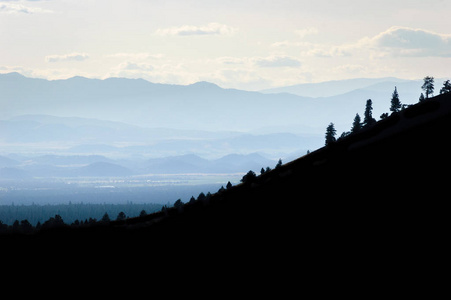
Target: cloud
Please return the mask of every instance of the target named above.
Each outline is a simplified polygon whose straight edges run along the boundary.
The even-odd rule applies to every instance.
[[[174,27],[162,29],[158,29],[156,32],[157,35],[165,36],[170,35],[182,36],[199,35],[231,35],[235,33],[237,29],[223,24],[215,23],[210,23],[205,26],[195,26],[185,25],[178,27]]]
[[[424,57],[428,56],[443,57],[451,57],[451,34],[441,34],[422,29],[416,29],[405,27],[399,27],[395,26],[390,28],[367,41],[372,46],[386,51],[393,55],[398,56]]]
[[[72,61],[83,61],[89,58],[89,55],[85,53],[69,53],[71,54],[57,55],[50,55],[45,57],[46,62],[55,63],[53,62]]]
[[[297,67],[301,66],[301,62],[297,59],[286,56],[270,56],[272,57],[262,58],[255,58],[254,61],[255,65],[259,67],[266,68],[287,67]]]
[[[319,57],[323,58],[328,57],[346,57],[362,55],[372,58],[382,58],[390,56],[395,57],[451,57],[451,34],[442,34],[422,29],[394,26],[372,37],[365,37],[353,43],[338,45],[330,45],[316,44],[307,42],[289,41],[276,42],[271,45],[273,48],[284,49],[291,47],[301,48],[301,56]],[[314,30],[305,29],[300,31],[299,34],[304,35]]]
[[[33,7],[29,7],[22,4],[6,3],[2,3],[4,4],[0,4],[0,13],[7,14],[27,14],[48,13],[52,13],[52,11],[40,8]]]

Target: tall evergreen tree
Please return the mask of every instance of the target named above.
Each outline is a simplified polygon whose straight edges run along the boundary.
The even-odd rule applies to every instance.
[[[421,93],[419,98],[419,102],[421,102],[425,101],[425,98],[423,93]]]
[[[336,134],[336,130],[333,123],[330,123],[326,129],[325,142],[325,144],[326,146],[336,141],[336,137],[335,139]]]
[[[105,222],[106,223],[110,222],[110,218],[107,212],[106,211],[101,220],[101,222]]]
[[[206,199],[206,195],[202,192],[198,195],[197,200],[198,201],[205,201]]]
[[[126,217],[125,213],[121,211],[118,215],[116,219],[117,220],[119,221],[127,219],[126,218]]]
[[[361,119],[358,113],[357,113],[354,119],[353,124],[351,129],[351,133],[355,133],[359,131],[362,127]]]
[[[372,100],[370,99],[368,99],[366,103],[366,109],[365,107],[363,126],[365,127],[370,126],[376,123],[376,121],[372,116],[372,109],[373,111],[372,104]]]
[[[247,174],[242,177],[241,182],[244,183],[249,183],[253,181],[257,177],[255,173],[251,169]]]
[[[450,80],[446,80],[443,84],[443,86],[440,90],[440,94],[450,93],[451,91],[451,85]]]
[[[425,91],[426,97],[427,100],[429,97],[429,95],[433,95],[434,89],[434,77],[430,76],[426,76],[424,79],[424,83],[421,88]]]
[[[394,113],[399,112],[401,109],[402,105],[399,99],[399,95],[397,91],[397,87],[395,85],[395,89],[392,95],[390,111],[391,111]]]

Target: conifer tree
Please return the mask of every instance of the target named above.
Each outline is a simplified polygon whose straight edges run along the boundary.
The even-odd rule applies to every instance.
[[[118,221],[125,220],[126,218],[126,217],[125,213],[121,211],[118,215],[116,219]]]
[[[251,169],[247,174],[242,177],[241,182],[244,183],[249,183],[253,181],[257,176],[256,177],[255,171],[254,173]]]
[[[424,79],[424,83],[421,88],[425,91],[426,97],[427,100],[429,97],[429,95],[433,95],[434,89],[434,77],[428,76],[427,75]]]
[[[395,89],[392,95],[390,111],[394,113],[399,112],[401,109],[402,105],[399,99],[399,95],[397,91],[397,87],[395,85]]]
[[[425,98],[423,93],[421,93],[419,98],[419,102],[421,102],[425,101]]]
[[[353,124],[351,129],[351,133],[357,133],[362,127],[361,119],[358,113],[357,113],[354,119]]]
[[[372,100],[370,99],[368,99],[366,103],[366,109],[365,107],[363,126],[365,127],[370,126],[376,123],[376,121],[372,116],[372,109],[373,111],[372,104]]]
[[[181,208],[183,205],[184,204],[181,199],[179,199],[175,201],[173,206],[176,208]]]
[[[205,201],[206,200],[206,196],[202,191],[198,196],[197,201]]]
[[[450,80],[446,80],[443,84],[443,86],[440,90],[440,94],[450,93],[451,91],[451,85]]]
[[[101,222],[105,222],[106,223],[110,222],[110,218],[107,212],[106,211],[101,220]]]
[[[334,128],[334,124],[331,122],[326,129],[325,142],[325,144],[326,146],[336,141],[336,137],[335,139],[336,133],[336,129]]]

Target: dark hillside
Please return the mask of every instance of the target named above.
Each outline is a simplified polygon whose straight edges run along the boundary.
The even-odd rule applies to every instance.
[[[257,177],[253,180],[214,194],[208,199],[200,199],[182,206],[143,217],[111,222],[100,226],[75,229],[63,228],[45,231],[22,239],[34,243],[49,241],[68,241],[74,245],[91,243],[92,247],[104,247],[110,251],[118,248],[155,250],[162,247],[209,254],[225,250],[238,255],[262,254],[269,260],[282,259],[286,263],[302,254],[302,258],[310,257],[321,265],[331,263],[345,264],[350,260],[371,258],[371,264],[382,263],[388,259],[399,258],[399,263],[406,262],[426,247],[436,249],[443,240],[445,218],[448,214],[445,205],[449,197],[449,187],[451,119],[451,94],[445,94],[410,107],[364,130]]]

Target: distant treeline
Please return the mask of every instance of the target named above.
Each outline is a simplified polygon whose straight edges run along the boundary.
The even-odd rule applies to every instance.
[[[367,99],[366,104],[363,123],[360,116],[357,112],[353,121],[351,130],[347,132],[343,132],[338,139],[339,140],[357,132],[364,128],[373,126],[377,121],[372,115],[372,99]],[[424,83],[421,88],[424,90],[425,94],[421,93],[418,101],[421,102],[427,101],[434,92],[434,77],[430,76],[423,77]],[[390,110],[393,115],[407,108],[412,105],[401,104],[396,85],[392,94]],[[326,128],[325,141],[326,146],[336,141],[337,142],[335,124],[331,122]],[[440,90],[440,95],[444,94],[451,93],[451,80],[445,80]],[[389,113],[383,113],[380,117],[381,120],[385,119],[389,117]]]
[[[136,204],[129,202],[125,204],[95,204],[85,203],[49,205],[0,205],[0,224],[7,225],[13,225],[16,221],[20,223],[20,221],[27,220],[31,225],[35,226],[39,223],[43,223],[56,215],[60,216],[66,224],[71,224],[77,220],[80,222],[99,220],[107,213],[111,219],[115,219],[122,211],[127,217],[135,217],[140,215],[144,211],[148,214],[161,210],[163,204],[148,203],[150,204]]]
[[[90,228],[98,226],[105,226],[109,225],[111,221],[124,222],[130,218],[137,218],[152,221],[165,216],[182,211],[184,207],[203,205],[209,202],[212,197],[210,191],[205,195],[202,191],[196,199],[193,195],[188,203],[184,203],[180,198],[172,204],[174,205],[148,204],[134,204],[130,201],[125,204],[87,204],[81,203],[73,204],[45,205],[0,205],[0,235],[17,234],[30,234],[39,232],[45,230],[59,228]],[[256,173],[251,170],[240,179],[243,184],[249,184],[254,181],[259,177]],[[217,193],[220,194],[228,190],[232,189],[233,186],[229,180],[225,188],[221,186]],[[271,171],[271,167],[261,168],[261,175]],[[283,164],[280,158],[275,168],[277,169]]]

